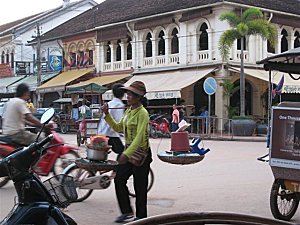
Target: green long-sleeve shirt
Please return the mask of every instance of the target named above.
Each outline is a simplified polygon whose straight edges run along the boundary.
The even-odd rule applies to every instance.
[[[123,131],[125,135],[125,142],[128,147],[122,154],[126,155],[129,159],[139,147],[146,150],[149,148],[149,137],[148,133],[149,119],[149,115],[146,109],[142,106],[135,109],[131,109],[131,107],[125,111],[123,118],[122,118],[118,124],[108,113],[105,118],[106,122],[117,132]]]

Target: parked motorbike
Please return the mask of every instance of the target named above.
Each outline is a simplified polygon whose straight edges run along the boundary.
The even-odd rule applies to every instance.
[[[158,115],[155,117],[150,117],[149,126],[149,131],[150,137],[155,138],[162,137],[166,137],[170,138],[171,137],[171,133],[169,127],[169,122],[166,118],[164,114],[162,115]]]
[[[57,175],[47,180],[43,184],[37,176],[32,172],[31,168],[40,158],[44,154],[53,147],[58,145],[46,145],[54,139],[54,135],[52,133],[40,142],[36,141],[27,147],[19,148],[4,157],[0,162],[0,177],[8,177],[13,181],[18,197],[18,202],[11,211],[0,224],[3,225],[29,224],[42,225],[75,225],[77,224],[73,219],[62,212],[60,208],[66,208],[71,202],[77,198],[77,195],[74,183],[73,178],[65,175]],[[46,125],[54,114],[54,109],[50,108],[45,112],[41,119],[41,123]]]
[[[77,147],[70,145],[66,145],[63,140],[58,133],[53,130],[45,132],[48,134],[52,134],[53,138],[51,141],[50,145],[54,146],[53,148],[49,149],[45,155],[43,155],[39,161],[33,167],[34,172],[41,176],[48,176],[51,171],[55,175],[60,174],[66,167],[75,161],[75,159],[79,158],[78,149]],[[16,143],[12,142],[8,137],[0,137],[0,160],[4,157],[14,151],[19,147]],[[9,177],[2,177],[0,180],[0,188],[6,185],[10,181]]]

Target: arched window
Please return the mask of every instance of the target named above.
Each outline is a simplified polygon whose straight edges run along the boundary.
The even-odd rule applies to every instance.
[[[152,43],[151,39],[152,37],[151,33],[148,33],[146,37],[146,57],[152,57]]]
[[[76,67],[76,53],[71,53],[71,67]]]
[[[208,27],[206,23],[203,23],[200,28],[199,46],[199,51],[208,50],[209,46],[208,45],[208,35],[207,31]]]
[[[174,28],[172,32],[171,47],[171,54],[175,54],[179,53],[179,43],[178,36],[178,32],[177,28]]]
[[[288,40],[287,38],[288,34],[286,30],[284,28],[281,32],[282,37],[281,38],[281,53],[287,51],[288,49]]]
[[[121,44],[120,46],[121,40],[119,40],[117,41],[116,56],[116,61],[121,61]]]
[[[132,47],[131,42],[132,40],[130,36],[127,41],[127,58],[125,59],[130,60],[132,60]]]
[[[165,35],[163,31],[160,31],[159,35],[158,36],[159,41],[158,42],[158,55],[165,55],[165,42],[164,37]]]
[[[267,42],[267,52],[269,53],[273,53],[274,55],[275,51],[275,48],[273,47],[272,46],[268,40]]]
[[[294,44],[294,48],[300,47],[300,34],[297,30],[294,35],[295,37]]]
[[[88,65],[93,65],[93,50],[89,50],[88,53],[89,58],[88,61]]]
[[[11,68],[14,68],[14,53],[12,51],[11,56]]]
[[[237,50],[241,50],[241,39],[237,39]],[[245,45],[243,46],[244,48],[242,49],[246,50],[247,49],[246,46],[246,37],[243,38],[244,42],[243,44]]]
[[[6,64],[9,64],[9,53],[6,53]]]
[[[108,42],[107,44],[106,51],[106,61],[107,63],[111,62],[111,51],[110,44],[112,43]]]
[[[2,52],[1,59],[1,64],[4,64],[5,62],[5,52]]]

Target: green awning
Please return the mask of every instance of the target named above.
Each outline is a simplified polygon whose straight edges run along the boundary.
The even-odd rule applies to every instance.
[[[86,84],[81,86],[69,87],[67,87],[67,93],[76,92],[84,92],[93,93],[97,93],[101,94],[108,90],[109,89],[101,85],[99,85],[95,83],[89,83],[91,84]]]
[[[26,76],[24,75],[20,76],[16,76],[3,78],[0,78],[0,93],[8,93],[7,90],[7,88],[8,86],[13,84],[19,81],[20,80],[21,80]]]
[[[17,86],[22,83],[26,83],[29,87],[31,92],[32,91],[35,91],[37,87],[37,76],[35,75],[29,75],[24,78],[13,84],[8,86],[7,89],[7,93],[15,93]],[[43,73],[41,76],[41,81],[42,83],[49,80],[50,79],[57,75],[60,72],[56,72],[54,73]]]

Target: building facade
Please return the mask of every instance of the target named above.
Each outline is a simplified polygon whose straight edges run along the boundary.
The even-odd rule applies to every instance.
[[[229,79],[239,84],[241,46],[239,41],[234,42],[228,61],[223,61],[218,48],[219,39],[223,32],[231,28],[228,24],[219,20],[220,15],[227,11],[239,12],[250,7],[258,7],[263,11],[265,18],[276,25],[278,33],[276,46],[272,49],[267,41],[257,36],[250,36],[246,41],[244,58],[246,78],[246,114],[258,116],[262,118],[266,116],[266,106],[265,97],[268,87],[268,72],[264,70],[255,62],[275,53],[280,53],[292,48],[299,47],[299,36],[300,28],[296,21],[299,20],[299,7],[291,7],[290,1],[272,1],[266,0],[257,2],[233,0],[224,2],[216,0],[212,1],[205,0],[197,1],[182,1],[176,5],[174,1],[159,1],[154,3],[142,0],[138,2],[128,0],[121,3],[114,0],[107,0],[92,9],[45,34],[44,42],[54,40],[64,36],[70,37],[74,33],[94,32],[93,62],[98,75],[103,76],[108,73],[120,73],[132,70],[133,78],[127,82],[139,79],[145,82],[148,91],[147,95],[154,104],[170,104],[183,102],[188,105],[195,105],[198,109],[207,106],[207,96],[203,90],[203,83],[206,77],[214,77],[218,83],[217,93],[213,97],[213,114],[223,118],[228,116],[224,106],[227,100],[224,96],[221,84],[225,78]],[[78,49],[78,42],[70,50],[70,43],[62,41],[65,47],[76,59],[85,54],[82,49]],[[289,93],[292,86],[298,84],[286,78],[284,99],[294,99],[295,95]],[[231,99],[231,104],[238,107],[239,97],[237,92]],[[277,84],[282,74],[274,72],[272,81]],[[91,22],[82,24],[83,18],[92,18]],[[127,4],[128,11],[121,10]],[[298,0],[293,0],[295,4],[300,6]],[[76,30],[69,29],[76,24]]]

